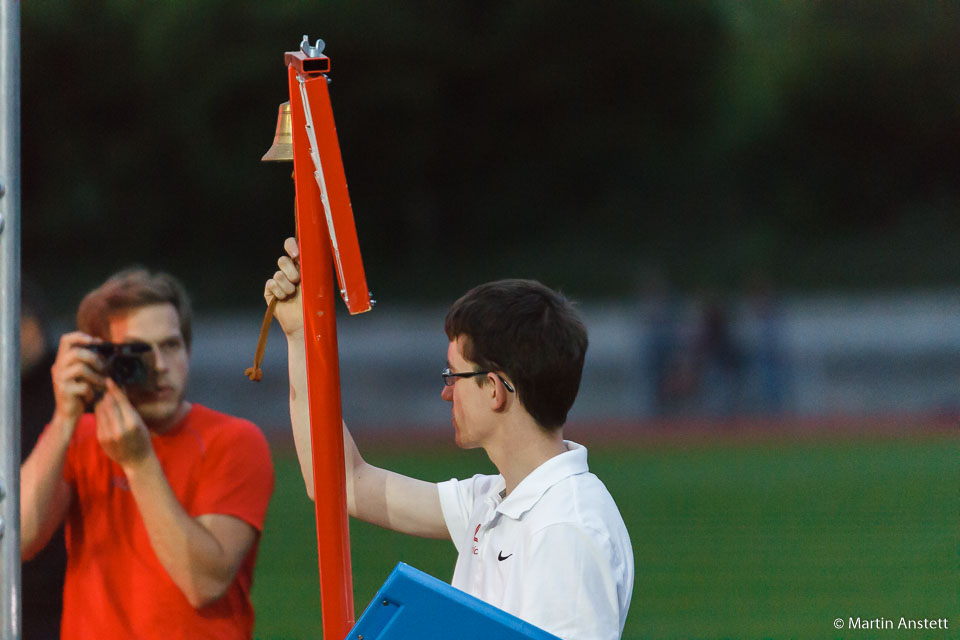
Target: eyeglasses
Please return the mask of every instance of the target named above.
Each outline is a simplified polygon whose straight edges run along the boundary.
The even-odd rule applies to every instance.
[[[453,386],[458,378],[469,378],[481,375],[485,375],[492,373],[497,376],[504,385],[508,392],[515,392],[514,387],[498,373],[487,371],[465,372],[460,373],[456,372],[451,372],[448,367],[441,372],[445,386]]]

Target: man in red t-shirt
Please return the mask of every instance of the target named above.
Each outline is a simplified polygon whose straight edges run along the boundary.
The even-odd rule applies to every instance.
[[[64,522],[68,557],[62,620],[62,638],[251,638],[254,616],[249,596],[258,542],[274,480],[269,450],[261,431],[251,423],[185,401],[189,364],[191,310],[182,285],[169,275],[134,269],[117,273],[83,299],[78,312],[78,331],[64,335],[51,371],[56,405],[53,417],[21,469],[21,541],[24,560],[42,549],[58,526]],[[91,345],[109,343],[127,345],[143,367],[122,367]],[[93,414],[83,413],[92,404]]]

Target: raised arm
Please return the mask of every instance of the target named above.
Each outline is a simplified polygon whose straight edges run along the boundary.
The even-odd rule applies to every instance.
[[[35,446],[21,467],[21,554],[23,559],[30,559],[45,546],[64,518],[69,508],[72,496],[69,484],[62,478],[67,450],[75,428],[87,402],[91,401],[96,389],[103,386],[105,380],[99,372],[98,357],[91,351],[80,347],[97,340],[78,331],[64,335],[61,339],[56,360],[51,370],[56,405],[53,417]]]
[[[440,504],[438,490],[435,484],[408,477],[370,465],[363,460],[348,429],[343,425],[348,510],[351,516],[400,532],[426,537],[443,538],[449,537]],[[275,314],[287,338],[290,388],[289,404],[295,445],[308,496],[314,500],[313,476],[302,303],[300,293],[299,250],[295,239],[289,238],[283,243],[287,254],[278,260],[279,269],[266,284],[264,295],[268,304],[276,297]]]

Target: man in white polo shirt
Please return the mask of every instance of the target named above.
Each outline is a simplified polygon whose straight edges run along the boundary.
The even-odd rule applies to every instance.
[[[364,461],[344,426],[347,501],[350,515],[390,529],[419,536],[451,539],[459,552],[452,585],[567,640],[619,639],[631,600],[634,573],[631,543],[619,511],[602,482],[588,471],[586,448],[563,439],[562,428],[578,391],[587,344],[586,329],[569,300],[536,281],[504,280],[477,286],[453,304],[444,323],[449,342],[442,398],[451,403],[456,442],[461,448],[483,448],[500,473],[433,484],[371,466]],[[303,325],[299,290],[298,247],[292,238],[284,242],[288,255],[278,259],[280,269],[265,285],[265,299],[279,301],[275,312],[288,339],[291,420],[298,454],[308,494],[313,498],[313,477],[308,418]]]

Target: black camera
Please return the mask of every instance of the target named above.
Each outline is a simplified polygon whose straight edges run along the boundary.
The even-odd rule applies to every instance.
[[[144,342],[136,342],[116,343],[104,342],[87,344],[83,346],[99,355],[104,360],[103,374],[111,378],[119,387],[134,387],[148,391],[155,388],[155,367],[153,350],[151,346]]]

